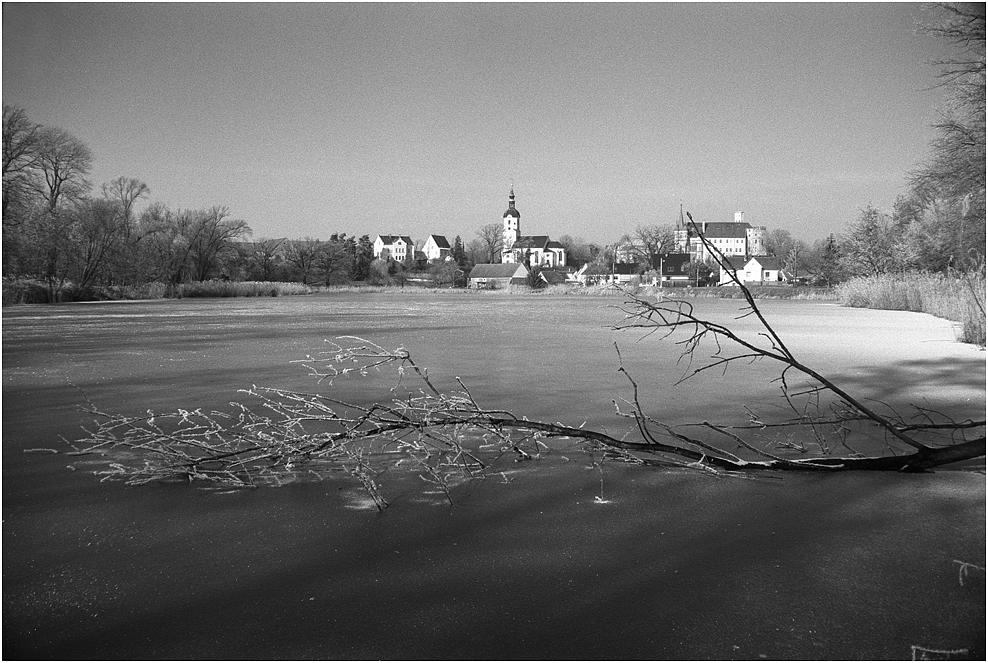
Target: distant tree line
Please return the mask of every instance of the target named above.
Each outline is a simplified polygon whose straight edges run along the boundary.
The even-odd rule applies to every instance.
[[[3,277],[37,280],[47,288],[49,301],[60,301],[71,290],[73,297],[86,297],[101,289],[134,287],[155,282],[171,285],[211,279],[294,281],[331,284],[367,279],[372,276],[373,246],[368,235],[358,238],[336,233],[325,241],[310,238],[250,240],[251,230],[246,222],[232,217],[227,207],[215,206],[203,209],[172,209],[160,202],[152,202],[138,214],[135,206],[150,197],[151,189],[144,181],[122,176],[93,190],[89,178],[94,158],[90,147],[67,131],[33,123],[22,108],[3,105]]]

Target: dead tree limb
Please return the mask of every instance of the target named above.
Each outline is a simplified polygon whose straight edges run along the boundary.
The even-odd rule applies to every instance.
[[[310,393],[254,386],[244,392],[259,405],[232,404],[232,413],[197,410],[129,416],[104,412],[91,403],[85,409],[96,418],[96,427],[71,444],[76,454],[104,454],[109,464],[98,475],[132,484],[174,480],[212,482],[225,486],[248,488],[347,475],[357,480],[380,510],[388,505],[380,490],[379,475],[397,468],[410,468],[452,502],[451,490],[462,481],[501,472],[495,466],[508,456],[522,461],[541,457],[550,438],[571,440],[649,466],[681,466],[719,472],[876,470],[914,472],[985,455],[984,421],[954,422],[928,408],[917,408],[921,421],[908,421],[894,412],[885,414],[797,358],[760,309],[750,292],[732,271],[730,278],[745,296],[740,317],[754,316],[760,326],[753,339],[700,314],[690,301],[625,293],[624,319],[613,328],[663,336],[679,347],[686,366],[682,381],[744,362],[767,360],[780,366],[777,382],[792,417],[783,421],[768,421],[749,409],[747,424],[709,422],[665,423],[646,412],[638,384],[618,353],[618,369],[631,385],[631,398],[613,402],[617,416],[633,420],[632,435],[618,438],[601,431],[530,419],[480,403],[458,377],[458,390],[441,390],[403,347],[392,351],[357,337],[340,337],[327,351],[299,360],[324,387],[332,388],[334,381],[395,369],[396,380],[384,398],[370,405],[352,403],[325,393]],[[847,443],[851,430],[871,425],[885,437],[884,450],[865,457]],[[799,431],[818,444],[819,452],[790,458],[785,445],[771,440],[772,431]],[[725,256],[706,240],[690,216],[691,226],[721,265],[729,265]],[[714,353],[704,358],[700,350],[713,344]],[[852,453],[837,456],[831,450],[843,447]],[[805,444],[788,445],[805,454]]]

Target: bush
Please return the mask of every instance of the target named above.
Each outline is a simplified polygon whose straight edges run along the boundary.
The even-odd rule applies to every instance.
[[[49,303],[50,298],[47,286],[41,282],[29,279],[2,278],[2,306],[9,306],[19,304],[36,304]]]

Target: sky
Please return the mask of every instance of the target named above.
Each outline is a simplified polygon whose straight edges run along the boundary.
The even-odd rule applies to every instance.
[[[676,222],[681,204],[699,221],[731,221],[742,210],[748,223],[786,230],[808,242],[842,230],[868,203],[887,208],[907,189],[907,173],[927,156],[942,97],[932,62],[945,55],[944,45],[916,29],[930,18],[921,4],[716,4],[712,3],[496,4],[177,4],[3,3],[3,103],[23,108],[33,122],[65,129],[90,146],[96,158],[90,178],[95,187],[122,175],[147,182],[152,198],[174,209],[224,206],[251,226],[255,238],[400,234],[423,240],[432,233],[471,240],[485,223],[500,223],[513,185],[523,233],[611,242],[640,225]]]

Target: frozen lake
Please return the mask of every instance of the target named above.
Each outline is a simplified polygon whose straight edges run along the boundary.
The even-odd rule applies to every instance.
[[[909,658],[911,645],[948,649],[985,645],[984,575],[959,584],[957,559],[984,565],[985,553],[984,474],[945,472],[919,476],[783,477],[750,481],[604,464],[605,504],[594,504],[601,477],[575,449],[513,470],[510,483],[476,482],[459,487],[452,510],[423,498],[418,485],[384,481],[391,508],[382,514],[356,509],[356,486],[342,482],[223,494],[174,485],[133,488],[97,481],[85,460],[60,454],[22,453],[26,448],[62,448],[58,436],[76,437],[86,418],[76,410],[85,395],[106,410],[125,413],[198,407],[224,409],[252,384],[313,391],[314,381],[288,362],[321,349],[325,338],[354,334],[388,347],[406,346],[441,387],[461,377],[481,403],[531,417],[623,433],[629,422],[614,416],[612,399],[630,396],[613,344],[642,388],[646,410],[661,420],[744,420],[743,406],[778,408],[773,368],[764,363],[672,386],[683,372],[671,343],[608,329],[621,319],[612,297],[405,293],[361,295],[346,293],[294,298],[199,300],[19,307],[3,311],[3,432],[4,658],[759,658]],[[767,301],[764,310],[797,355],[857,392],[890,404],[927,403],[959,417],[985,415],[985,354],[955,342],[950,323],[919,314],[843,309],[829,302]],[[736,300],[698,300],[695,304],[725,322],[737,315]],[[336,383],[350,400],[372,399],[369,382]]]

